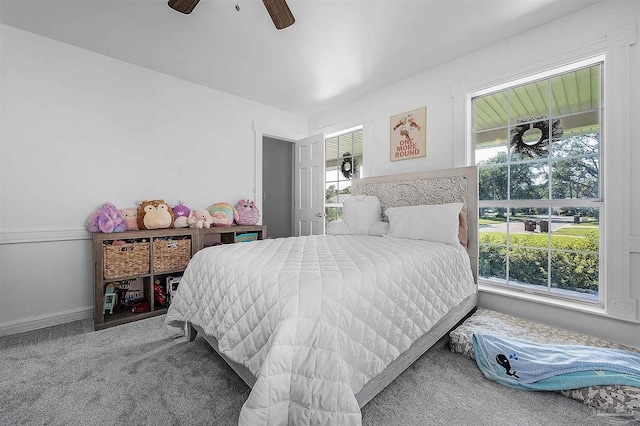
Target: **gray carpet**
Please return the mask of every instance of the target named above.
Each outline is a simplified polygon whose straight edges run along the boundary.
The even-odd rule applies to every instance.
[[[162,316],[93,333],[90,320],[0,338],[0,425],[91,425],[106,424],[125,425],[236,425],[240,409],[250,390],[200,336],[191,344],[183,337],[177,337],[164,327]],[[362,410],[364,425],[561,425],[640,424],[632,420],[600,413],[575,401],[553,393],[516,391],[485,380],[473,361],[448,351],[446,339],[442,339]]]

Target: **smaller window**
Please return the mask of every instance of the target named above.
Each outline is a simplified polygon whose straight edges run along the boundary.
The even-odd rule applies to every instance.
[[[351,179],[361,177],[363,162],[363,147],[362,126],[344,133],[333,135],[325,139],[325,223],[335,220],[341,220],[343,200],[351,194]]]

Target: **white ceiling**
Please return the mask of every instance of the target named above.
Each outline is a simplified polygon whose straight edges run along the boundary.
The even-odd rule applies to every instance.
[[[238,0],[241,12],[235,10],[236,0],[201,0],[191,15],[183,15],[169,8],[166,0],[0,0],[0,22],[21,29],[176,77],[298,114],[311,115],[347,102],[364,94],[509,37],[529,30],[596,3],[601,0],[368,0],[287,0],[296,20],[295,25],[283,30],[277,30],[260,0]]]

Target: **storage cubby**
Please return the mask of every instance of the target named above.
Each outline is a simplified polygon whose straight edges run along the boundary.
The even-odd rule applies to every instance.
[[[98,330],[166,313],[171,299],[171,287],[175,287],[193,254],[203,248],[219,244],[235,243],[237,234],[256,233],[258,239],[266,239],[266,225],[254,225],[252,226],[235,226],[198,229],[185,228],[179,229],[145,230],[106,234],[100,233],[93,233],[94,285],[94,328]],[[105,294],[110,283],[113,287],[109,294]],[[156,284],[160,286],[163,294],[159,294]],[[134,294],[140,296],[133,301]]]
[[[182,229],[148,230],[105,234],[93,233],[95,286],[94,295],[94,325],[96,330],[165,313],[168,305],[158,302],[154,289],[154,283],[158,281],[164,284],[166,275],[173,273],[182,273],[191,257],[198,248],[198,237],[196,229]],[[115,298],[105,294],[110,283],[114,285]],[[111,299],[115,299],[115,303],[109,303]]]
[[[239,226],[220,227],[216,227],[201,229],[199,233],[202,243],[201,247],[207,247],[219,244],[230,244],[235,243],[237,235],[252,233],[257,234],[257,240],[266,239],[266,226],[262,225],[237,225]]]

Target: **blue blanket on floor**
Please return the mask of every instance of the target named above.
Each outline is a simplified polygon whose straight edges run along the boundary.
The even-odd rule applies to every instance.
[[[563,390],[580,388],[598,385],[626,385],[640,388],[640,354],[623,350],[575,345],[540,344],[523,340],[480,334],[473,334],[473,345],[477,364],[486,378],[510,387],[525,390]]]

